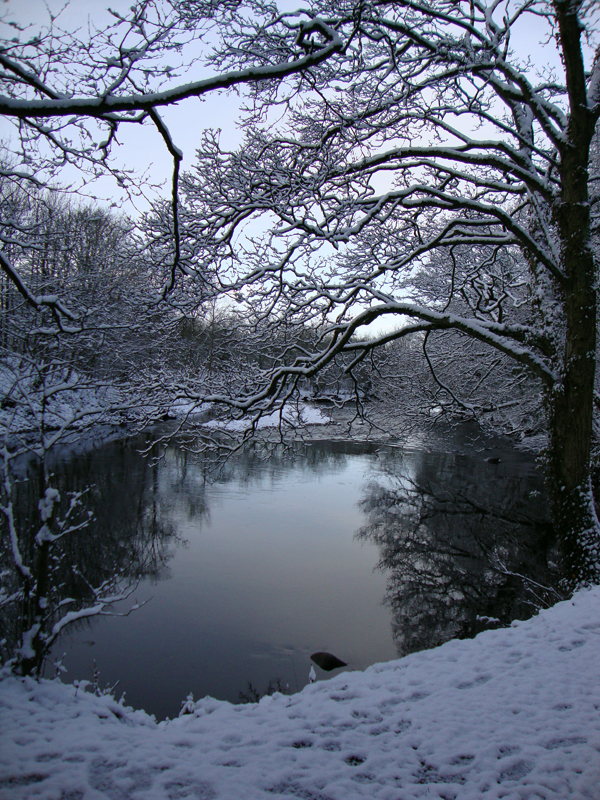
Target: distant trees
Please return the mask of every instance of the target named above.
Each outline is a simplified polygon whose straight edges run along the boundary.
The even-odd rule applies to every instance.
[[[70,358],[77,368],[101,374],[108,360],[108,348],[102,346],[110,336],[110,331],[129,326],[140,313],[134,311],[136,295],[141,294],[141,262],[134,250],[130,223],[125,219],[89,205],[77,204],[65,197],[40,190],[25,191],[6,180],[0,181],[1,201],[5,219],[9,218],[15,232],[8,247],[11,263],[36,296],[65,297],[78,306],[81,323],[57,339],[50,312],[34,308],[25,300],[11,281],[4,281],[0,329],[3,342],[10,352],[33,355],[42,351],[51,341],[54,352]],[[110,353],[110,361],[113,366],[121,351]]]
[[[506,433],[518,438],[545,432],[542,384],[534,374],[508,356],[458,330],[425,330],[411,337],[396,339],[377,352],[374,382],[378,393],[392,397],[395,393],[414,424],[424,411],[431,420],[476,419],[484,429]],[[528,279],[528,265],[518,252],[480,248],[454,247],[447,255],[445,264],[441,253],[417,270],[404,287],[405,294],[417,304],[435,304],[438,297],[448,297],[448,277],[454,283],[450,307],[455,314],[466,317],[474,310],[486,306],[503,323],[508,308],[511,320],[527,325],[534,312],[534,287]]]

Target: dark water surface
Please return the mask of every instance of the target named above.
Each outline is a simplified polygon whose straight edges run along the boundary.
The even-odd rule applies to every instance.
[[[162,717],[176,715],[189,692],[237,702],[250,681],[261,693],[274,678],[294,692],[307,683],[312,651],[330,651],[356,669],[459,636],[469,636],[495,623],[480,617],[494,617],[505,623],[533,612],[531,586],[521,575],[543,583],[552,579],[545,562],[550,543],[541,483],[531,459],[508,449],[494,451],[501,462],[487,463],[490,452],[476,446],[467,454],[410,451],[370,444],[319,441],[298,447],[294,457],[277,451],[268,457],[259,444],[230,462],[215,479],[208,462],[172,445],[155,465],[138,454],[148,438],[107,444],[56,465],[62,487],[91,487],[86,501],[95,513],[95,525],[78,540],[91,574],[95,565],[114,564],[145,575],[132,598],[115,611],[125,611],[135,601],[148,603],[127,617],[98,617],[63,636],[53,656],[64,655],[65,680],[91,679],[96,668],[101,686],[119,683],[115,693],[126,692],[126,702]]]

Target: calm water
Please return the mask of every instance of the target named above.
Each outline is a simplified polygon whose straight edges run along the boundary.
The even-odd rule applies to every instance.
[[[490,453],[475,448],[471,455],[412,452],[364,444],[320,442],[298,448],[293,458],[278,451],[268,457],[259,445],[229,463],[217,478],[206,461],[174,446],[154,465],[138,453],[147,439],[112,443],[56,465],[62,488],[91,486],[87,500],[95,515],[94,527],[81,535],[73,554],[93,573],[114,565],[145,575],[133,597],[114,611],[126,611],[133,601],[148,603],[127,617],[99,617],[66,635],[54,652],[64,656],[65,679],[90,679],[96,667],[101,686],[117,684],[116,695],[125,692],[127,702],[162,717],[176,715],[189,691],[197,698],[207,695],[236,702],[250,683],[261,692],[276,678],[292,692],[307,684],[311,652],[329,650],[356,669],[459,636],[472,635],[490,623],[477,618],[485,615],[506,621],[531,613],[531,596],[520,575],[550,581],[545,555],[550,544],[543,518],[543,495],[532,461],[511,451],[502,451],[499,465],[485,462]]]

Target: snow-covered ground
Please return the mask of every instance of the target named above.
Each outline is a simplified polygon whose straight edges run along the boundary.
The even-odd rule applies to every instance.
[[[600,588],[593,588],[510,628],[485,632],[473,640],[452,641],[440,647],[315,684],[290,697],[276,695],[257,704],[235,706],[208,698],[189,705],[193,713],[158,724],[142,711],[134,711],[106,696],[98,697],[58,682],[6,679],[0,682],[0,798],[8,800],[182,800],[288,798],[323,800],[440,798],[451,800],[567,798],[597,800],[600,796]]]

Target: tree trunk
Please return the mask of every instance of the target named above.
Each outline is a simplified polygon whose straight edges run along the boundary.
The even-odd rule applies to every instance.
[[[550,411],[550,489],[555,527],[562,545],[567,579],[570,584],[598,582],[600,578],[600,526],[596,513],[591,485],[591,467],[590,460],[594,390],[596,321],[595,292],[584,287],[566,300],[566,326],[564,346],[563,382],[552,394]]]
[[[581,48],[580,0],[554,0],[565,68],[570,109],[566,141],[560,148],[561,203],[555,210],[555,220],[560,234],[563,273],[563,338],[556,360],[561,379],[554,389],[550,401],[550,486],[555,526],[563,548],[567,578],[571,584],[598,582],[600,578],[600,527],[595,508],[591,482],[591,453],[595,375],[597,310],[596,287],[596,266],[591,244],[588,174],[590,148],[596,120],[588,106],[585,71]]]
[[[596,513],[591,483],[591,451],[595,377],[596,323],[595,263],[589,240],[589,205],[566,203],[561,211],[564,248],[563,252],[567,278],[564,307],[565,326],[561,369],[563,382],[555,387],[550,402],[550,484],[554,521],[563,549],[567,577],[571,584],[597,582],[600,578],[600,527]]]

